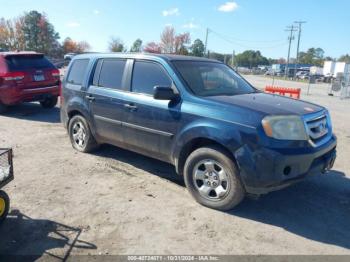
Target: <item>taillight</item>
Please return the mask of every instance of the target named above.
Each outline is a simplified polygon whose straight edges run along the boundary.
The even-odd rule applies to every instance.
[[[60,78],[60,71],[57,69],[55,69],[51,71],[52,77],[56,78]]]
[[[3,74],[5,75],[0,76],[4,81],[19,81],[24,79],[25,75],[23,72],[10,72],[8,73]]]

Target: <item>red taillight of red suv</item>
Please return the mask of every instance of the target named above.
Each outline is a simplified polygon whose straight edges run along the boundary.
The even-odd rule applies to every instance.
[[[59,79],[60,77],[60,71],[57,69],[53,69],[51,72],[52,77]]]
[[[9,73],[0,74],[0,86],[9,82],[10,83],[14,81],[17,82],[23,80],[25,76],[25,73],[23,72],[7,72]]]
[[[25,75],[25,73],[21,72],[9,72],[7,73],[3,74],[5,75],[0,75],[1,78],[5,81],[19,81],[24,79]]]

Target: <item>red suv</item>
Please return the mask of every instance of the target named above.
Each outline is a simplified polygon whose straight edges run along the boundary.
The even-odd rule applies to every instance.
[[[52,108],[57,104],[57,100],[60,92],[60,84],[61,86],[59,70],[42,54],[34,52],[0,52],[0,113],[6,111],[7,105],[13,105],[25,102],[39,101],[43,108]]]

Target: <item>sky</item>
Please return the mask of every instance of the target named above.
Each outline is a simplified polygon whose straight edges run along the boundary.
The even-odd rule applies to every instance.
[[[87,40],[92,47],[92,51],[105,52],[108,48],[108,43],[112,37],[118,37],[122,39],[126,46],[130,48],[135,39],[141,38],[144,44],[151,41],[159,42],[160,34],[165,26],[173,26],[177,33],[190,32],[192,41],[199,38],[204,42],[207,28],[209,28],[208,41],[208,50],[225,53],[239,53],[245,50],[260,50],[264,56],[275,58],[286,57],[288,50],[288,32],[284,30],[296,21],[307,21],[302,27],[300,50],[306,50],[311,47],[321,47],[325,52],[325,56],[338,57],[343,54],[350,53],[350,0],[250,0],[181,0],[101,0],[97,1],[71,0],[50,1],[46,0],[0,0],[0,17],[12,18],[31,10],[45,12],[59,34],[62,40],[68,36],[77,41]],[[297,41],[297,32],[295,32],[295,38],[292,42],[291,51],[291,56],[295,57]]]

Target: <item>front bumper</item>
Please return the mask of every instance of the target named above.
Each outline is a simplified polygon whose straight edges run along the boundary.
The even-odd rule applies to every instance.
[[[318,148],[298,149],[291,150],[287,153],[272,149],[266,148],[262,148],[251,150],[248,146],[244,146],[235,152],[235,156],[239,166],[241,178],[247,192],[251,194],[262,194],[281,189],[301,180],[307,176],[321,173],[332,168],[336,157],[336,137],[332,136],[328,142]]]

